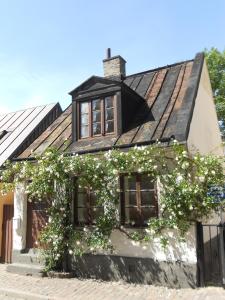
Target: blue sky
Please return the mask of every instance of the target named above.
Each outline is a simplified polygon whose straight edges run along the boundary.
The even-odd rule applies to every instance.
[[[71,101],[68,92],[92,75],[103,75],[102,68],[102,60],[105,56],[105,48],[112,47],[112,55],[120,54],[127,60],[127,74],[134,73],[183,60],[193,58],[196,53],[206,48],[216,47],[222,51],[225,46],[225,0],[190,0],[186,1],[178,0],[116,0],[112,1],[100,0],[0,0],[0,113],[22,109],[28,107],[55,102],[59,101],[64,109]]]

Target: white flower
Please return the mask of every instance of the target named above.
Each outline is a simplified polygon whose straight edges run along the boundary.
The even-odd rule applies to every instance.
[[[189,163],[188,162],[184,162],[181,167],[183,168],[181,169],[186,169],[189,165]]]
[[[115,175],[117,175],[118,171],[115,169],[113,169],[112,173]]]
[[[199,179],[200,182],[204,182],[205,181],[205,177],[204,176],[200,176]]]
[[[217,173],[213,170],[212,169],[211,174],[215,175]]]
[[[179,184],[183,179],[183,178],[180,174],[176,179],[176,183]]]
[[[71,256],[73,253],[73,252],[70,248],[69,253]]]
[[[78,239],[76,242],[77,245],[80,245],[80,241]]]

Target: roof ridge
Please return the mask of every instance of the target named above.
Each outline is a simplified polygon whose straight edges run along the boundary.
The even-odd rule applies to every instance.
[[[158,71],[162,69],[176,66],[182,64],[194,61],[196,59],[194,58],[192,59],[186,60],[178,62],[172,64],[166,65],[159,67],[144,71],[136,73],[131,74],[127,76],[126,76],[124,80],[125,80],[130,77],[137,76],[135,75],[140,75],[150,73],[156,71]]]
[[[47,106],[54,105],[52,104],[56,105],[60,103],[58,102],[52,102],[48,104],[39,105],[35,106],[22,109],[17,110],[15,111],[11,111],[7,113],[6,113],[1,114],[0,112],[0,116],[5,116],[9,114],[14,114],[21,111],[25,111],[31,109],[35,109],[39,107]]]

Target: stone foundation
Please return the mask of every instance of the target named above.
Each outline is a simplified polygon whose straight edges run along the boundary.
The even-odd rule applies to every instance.
[[[74,257],[71,261],[71,271],[73,271],[77,277],[98,279],[116,281],[122,280],[131,283],[146,284],[150,284],[170,287],[173,288],[185,288],[190,287],[195,288],[197,285],[197,265],[180,262],[176,262],[156,261],[151,258],[143,258],[119,256],[107,255],[96,255],[86,254],[81,257]]]

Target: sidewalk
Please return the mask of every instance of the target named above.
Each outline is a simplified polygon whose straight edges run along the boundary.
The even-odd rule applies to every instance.
[[[216,288],[212,287],[203,289],[186,289],[178,290],[152,286],[127,284],[119,282],[102,282],[93,280],[67,279],[61,279],[39,278],[8,273],[5,269],[5,265],[0,264],[0,300],[29,299],[35,300],[46,299],[53,299],[57,300],[61,299],[66,300],[72,299],[81,300],[128,300],[157,300],[155,299],[172,300],[178,299],[187,300],[208,300],[212,299],[220,300],[225,299],[225,291],[221,288]]]

